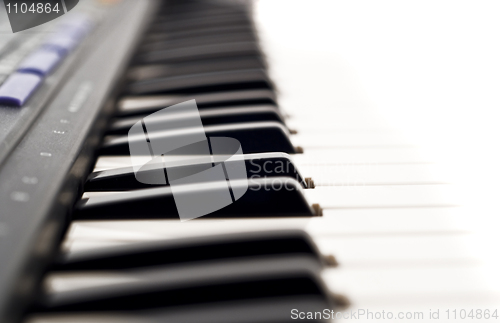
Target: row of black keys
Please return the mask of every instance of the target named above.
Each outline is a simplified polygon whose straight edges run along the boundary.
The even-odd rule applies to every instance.
[[[129,73],[130,82],[125,88],[123,97],[118,105],[117,112],[107,132],[107,136],[98,153],[102,156],[129,156],[129,141],[142,139],[126,136],[130,127],[145,116],[167,106],[195,98],[207,137],[230,137],[238,140],[243,150],[250,187],[242,198],[231,205],[206,216],[213,217],[321,216],[321,210],[318,205],[311,206],[303,196],[302,188],[314,188],[312,180],[303,178],[291,161],[289,154],[301,153],[301,148],[293,146],[290,140],[292,132],[287,128],[284,117],[277,104],[274,88],[267,75],[265,64],[247,12],[220,11],[213,10],[214,16],[208,17],[188,14],[189,19],[154,23],[139,52]],[[74,216],[78,219],[94,219],[177,218],[177,214],[173,195],[168,185],[155,188],[136,181],[132,167],[97,172],[91,175],[85,187],[86,192],[107,191],[129,191],[122,194],[95,197],[81,201]],[[172,121],[160,116],[156,118],[149,117],[148,124],[154,123],[167,129]],[[149,140],[174,138],[170,132],[148,133]],[[239,51],[243,38],[252,51]],[[149,170],[153,172],[164,167],[161,162]],[[167,33],[161,32],[162,28],[173,30]],[[177,25],[189,25],[187,30]],[[177,168],[190,167],[180,164]],[[177,33],[182,34],[184,38],[178,37]],[[186,119],[194,116],[186,115]]]
[[[80,286],[59,290],[55,288],[44,292],[39,301],[31,310],[31,316],[46,319],[63,315],[65,322],[199,322],[202,314],[211,316],[200,320],[204,322],[248,322],[248,318],[253,318],[252,322],[286,322],[290,320],[290,311],[295,308],[304,311],[321,311],[325,309],[336,309],[346,306],[347,302],[342,296],[331,293],[321,280],[321,271],[327,266],[335,265],[327,258],[322,257],[310,237],[301,230],[280,230],[210,236],[160,241],[115,247],[102,248],[97,251],[84,251],[63,255],[57,260],[46,280],[71,281],[71,277],[78,276],[82,279],[100,276],[121,279],[110,283],[104,283],[91,286]]]
[[[320,275],[323,268],[335,262],[322,257],[309,235],[299,229],[230,234],[160,241],[63,254],[57,260],[46,279],[63,281],[74,276],[91,277],[100,275],[118,279],[115,283],[43,291],[39,301],[31,310],[32,320],[86,322],[285,322],[292,321],[290,310],[321,311],[346,305],[345,300],[329,292]],[[128,156],[127,137],[113,137],[126,134],[130,126],[146,115],[172,104],[196,98],[207,136],[226,136],[238,139],[247,154],[243,157],[249,174],[262,177],[252,181],[246,194],[232,205],[204,217],[305,216],[320,215],[319,208],[310,206],[302,194],[302,189],[313,187],[312,181],[302,178],[287,154],[298,152],[289,142],[289,132],[276,102],[273,86],[268,79],[246,6],[233,2],[222,5],[197,1],[188,1],[175,4],[167,3],[147,34],[129,74],[131,80],[119,105],[114,120],[108,130],[108,137],[99,153],[103,155]],[[176,218],[175,205],[168,185],[150,188],[136,181],[131,167],[92,173],[86,184],[85,191],[127,191],[81,201],[76,207],[74,219],[119,219]],[[255,185],[272,185],[272,179],[279,179],[288,189],[256,189]],[[283,173],[264,172],[264,163],[283,164]],[[184,162],[171,167],[187,167]],[[152,169],[165,167],[160,163]],[[305,321],[323,321],[319,318]],[[244,42],[249,44],[232,46]]]

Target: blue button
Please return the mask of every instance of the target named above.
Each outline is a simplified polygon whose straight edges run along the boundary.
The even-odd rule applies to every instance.
[[[58,32],[57,34],[51,37],[43,44],[43,48],[50,50],[53,50],[57,52],[61,55],[65,55],[71,51],[76,46],[78,42],[78,38],[70,33],[64,32]]]
[[[0,105],[18,106],[19,107],[23,105],[29,97],[33,94],[36,89],[40,84],[43,79],[39,76],[34,74],[22,73],[13,73],[0,87]]]
[[[85,36],[90,30],[92,26],[92,22],[87,16],[83,15],[74,15],[70,17],[72,19],[67,19],[62,23],[59,26],[57,33],[51,37],[44,43],[43,47],[50,50],[55,50],[61,55],[65,55],[75,48],[78,44]]]
[[[90,31],[92,24],[90,19],[86,16],[82,14],[74,14],[68,18],[58,27],[67,32],[78,38],[82,38],[84,36]]]
[[[49,74],[52,69],[60,62],[61,56],[56,51],[44,50],[43,49],[37,51],[29,56],[22,62],[18,68],[18,71],[30,73],[34,73],[43,76]]]

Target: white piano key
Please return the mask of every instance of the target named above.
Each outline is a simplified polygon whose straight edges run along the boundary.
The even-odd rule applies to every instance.
[[[304,229],[309,223],[309,218],[299,218],[291,219],[275,218],[273,219],[247,219],[243,220],[237,219],[226,220],[212,219],[207,220],[203,219],[199,219],[195,221],[181,222],[178,220],[129,220],[107,221],[73,221],[62,245],[62,249],[67,251],[92,249],[125,243],[132,243],[164,239],[170,239],[201,236],[202,235],[215,235],[227,233],[270,230],[291,229]]]
[[[375,163],[353,164],[316,164],[295,162],[296,166],[304,177],[310,177],[314,179],[316,186],[339,186],[362,185],[400,185],[404,184],[409,185],[437,184],[452,183],[453,179],[452,175],[448,174],[446,168],[435,164],[379,164]],[[120,160],[115,158],[113,161],[100,159],[93,171],[99,171],[112,168],[131,166],[128,160]]]
[[[459,208],[416,208],[412,209],[352,209],[324,210],[323,217],[294,219],[288,218],[266,219],[199,220],[182,223],[177,220],[131,220],[109,221],[73,221],[63,244],[63,250],[76,250],[93,248],[123,243],[131,243],[161,239],[168,239],[235,232],[255,231],[293,228],[304,229],[312,235],[314,239],[333,238],[379,237],[383,236],[392,237],[404,236],[425,237],[429,235],[454,235],[468,233],[471,229],[473,220],[466,211]]]
[[[101,248],[106,248],[118,246],[129,245],[133,242],[132,241],[119,239],[120,240],[113,240],[110,238],[98,238],[94,237],[91,239],[81,239],[74,241],[70,240],[66,240],[61,246],[61,251],[65,252],[82,251],[98,250]],[[151,239],[142,240],[137,238],[135,242],[146,241],[150,241]]]
[[[357,164],[386,163],[390,164],[399,163],[425,163],[432,162],[432,156],[421,149],[414,147],[408,147],[368,148],[329,149],[308,147],[304,149],[304,153],[293,155],[294,160],[298,165],[305,164],[323,164],[327,165],[334,164],[344,164],[348,165]]]
[[[316,164],[300,165],[298,162],[298,167],[304,177],[312,177],[316,186],[338,186],[361,185],[400,185],[405,184],[410,185],[435,184],[450,183],[454,180],[452,174],[447,174],[447,168],[436,164],[412,164],[392,165],[369,163],[362,165],[325,165],[320,163]]]
[[[333,255],[342,267],[354,268],[361,267],[365,268],[382,266],[387,267],[402,268],[416,266],[433,266],[445,264],[452,264],[458,266],[474,262],[481,263],[482,259],[474,250],[478,242],[473,234],[461,232],[451,232],[447,234],[441,232],[434,234],[430,233],[418,235],[413,234],[389,235],[372,235],[368,234],[360,235],[338,235],[332,234],[328,236],[317,235],[314,239],[323,255]],[[164,235],[152,233],[110,230],[91,228],[85,228],[88,232],[70,235],[64,245],[64,251],[69,252],[88,250],[96,250],[101,248],[173,238],[172,235]],[[230,230],[229,232],[236,232],[239,230]],[[211,234],[217,234],[211,230]],[[186,234],[182,237],[190,236]]]
[[[287,119],[286,124],[289,129],[293,129],[298,134],[317,134],[332,135],[354,133],[392,133],[396,135],[400,134],[396,130],[368,121],[362,121],[358,123],[345,123],[340,120],[334,123],[327,124],[327,123],[316,124],[312,121],[307,123],[305,122],[292,122]]]
[[[123,194],[127,192],[125,191],[103,191],[99,192],[85,192],[83,193],[81,198],[83,199],[85,198],[89,198],[102,196],[118,194]]]
[[[309,147],[301,154],[292,155],[293,161],[297,163],[297,166],[306,165],[335,165],[339,164],[346,165],[353,165],[360,164],[364,165],[371,164],[387,164],[428,163],[433,160],[429,153],[421,149],[413,147],[406,147],[396,148],[392,147],[366,148],[331,149],[313,148]],[[130,156],[100,156],[97,160],[94,171],[99,171],[108,169],[133,166]],[[148,157],[144,157],[143,163],[149,161]]]
[[[447,264],[453,264],[458,266],[474,262],[478,263],[482,262],[480,255],[475,252],[474,248],[478,243],[478,237],[472,234],[464,233],[459,233],[450,235],[440,234],[416,235],[401,235],[397,236],[385,235],[375,236],[371,235],[361,236],[345,236],[317,237],[315,240],[322,254],[333,254],[341,267],[349,268],[387,267],[401,268],[426,265],[431,266]]]
[[[93,171],[102,171],[104,170],[124,167],[129,167],[133,166],[133,164],[132,159],[128,156],[121,157],[113,156],[102,156],[97,159],[97,160],[95,165]],[[146,157],[144,157],[142,161],[144,162],[148,162],[148,158],[150,161],[150,158]]]
[[[370,113],[370,110],[353,113],[352,111],[339,113],[326,112],[323,110],[320,112],[311,114],[310,112],[306,115],[300,115],[296,116],[292,115],[286,120],[286,124],[292,129],[296,129],[300,133],[312,133],[330,131],[331,134],[335,134],[339,131],[359,131],[390,132],[395,130],[388,125],[385,121]],[[316,117],[321,113],[321,118]]]
[[[383,208],[406,207],[424,207],[457,206],[465,202],[462,191],[457,185],[401,185],[379,186],[371,186],[360,184],[361,185],[337,186],[324,186],[309,190],[304,190],[304,193],[311,203],[319,203],[323,209],[354,208]]]
[[[102,156],[98,158],[95,166],[94,171],[99,171],[109,169],[125,167],[129,167],[137,165],[142,165],[146,163],[151,161],[151,157],[146,156],[142,157],[140,156],[136,157],[135,156],[133,162],[131,156]],[[194,161],[199,161],[204,159],[199,156],[195,155],[180,155],[178,156],[169,156],[169,159],[172,163],[177,164],[181,161],[187,161],[185,162]]]
[[[160,239],[165,237],[150,230],[134,230],[134,228],[128,228],[117,229],[108,226],[93,222],[77,221],[73,221],[66,235],[70,239],[88,239],[89,237],[96,240],[101,240],[105,239],[115,241],[142,241]],[[138,221],[138,226],[142,222]]]
[[[387,125],[389,125],[385,120],[383,115],[379,113],[369,105],[357,106],[351,103],[345,102],[342,104],[338,104],[327,107],[322,106],[315,110],[313,106],[306,109],[300,109],[297,111],[290,112],[288,120],[295,120],[299,122],[303,120],[313,122],[319,124],[327,124],[333,119],[373,120],[375,119]],[[312,114],[309,111],[320,111],[323,118],[318,118],[318,115]]]
[[[100,271],[98,272],[74,272],[49,274],[45,279],[44,284],[46,291],[51,292],[62,292],[81,289],[118,284],[129,283],[140,281],[140,278],[136,277],[132,274]]]
[[[454,267],[444,265],[440,267],[417,266],[410,268],[379,267],[357,268],[340,267],[326,270],[323,276],[331,289],[338,293],[348,295],[353,305],[376,303],[397,298],[411,300],[412,298],[437,296],[446,297],[456,297],[460,295],[464,297],[475,295],[500,295],[495,287],[488,283],[485,275],[487,268],[479,264],[471,263],[467,266]]]
[[[338,133],[325,134],[309,133],[299,133],[291,137],[292,143],[296,146],[300,146],[305,149],[310,148],[338,148],[347,147],[364,148],[385,147],[404,148],[417,147],[409,143],[407,139],[399,135],[389,132],[340,132]]]
[[[402,236],[407,235],[425,236],[427,234],[435,234],[439,233],[448,234],[452,234],[468,232],[472,231],[474,219],[467,209],[456,207],[445,207],[441,208],[379,208],[371,209],[367,208],[349,209],[341,209],[323,210],[323,217],[311,218],[308,222],[306,230],[314,237],[355,236],[366,236],[373,235],[377,236],[386,235],[391,236],[398,235]]]

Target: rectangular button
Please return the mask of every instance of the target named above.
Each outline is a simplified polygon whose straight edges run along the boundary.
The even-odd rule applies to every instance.
[[[18,68],[18,71],[30,73],[34,73],[39,75],[44,76],[50,73],[53,68],[61,61],[61,57],[56,51],[44,50],[43,49],[37,51],[29,56],[22,62]]]
[[[0,105],[22,106],[26,101],[33,93],[40,84],[43,79],[39,76],[34,74],[22,73],[13,73],[0,87]]]
[[[82,38],[84,36],[90,31],[92,24],[91,20],[85,15],[81,14],[73,14],[64,21],[59,27],[78,38]]]
[[[48,50],[53,50],[57,52],[61,55],[65,55],[71,51],[72,49],[76,47],[78,41],[76,37],[70,33],[66,32],[59,32],[48,39],[43,45],[44,48]]]

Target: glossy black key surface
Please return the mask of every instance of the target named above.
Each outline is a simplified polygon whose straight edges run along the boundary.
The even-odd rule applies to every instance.
[[[139,55],[136,59],[136,63],[146,64],[169,63],[177,63],[191,61],[207,60],[208,59],[253,56],[261,56],[260,48],[256,42],[232,42],[234,43],[209,44],[201,45],[197,45],[181,48],[174,48],[162,50],[145,52]]]
[[[122,116],[139,115],[152,113],[166,107],[195,98],[198,109],[202,109],[216,107],[229,107],[255,105],[276,105],[276,95],[273,90],[265,89],[258,90],[248,90],[208,93],[177,95],[134,96],[128,96],[123,98],[118,104],[117,116]]]
[[[170,93],[201,93],[205,92],[256,89],[272,89],[273,85],[264,70],[260,69],[252,69],[248,70],[233,70],[227,71],[185,75],[145,80],[132,83],[128,86],[126,92],[133,95],[163,94]]]
[[[199,111],[199,113],[179,113],[177,117],[173,119],[171,115],[167,116],[149,117],[148,124],[164,125],[166,129],[171,129],[170,125],[179,122],[184,122],[189,119],[201,117],[202,123],[205,126],[224,124],[252,122],[267,121],[272,121],[284,124],[284,119],[277,107],[270,105],[258,105],[260,106],[238,107],[232,108],[228,107],[224,108],[212,108]],[[148,115],[140,116],[125,118],[119,118],[111,124],[107,132],[108,135],[119,135],[128,134],[130,128],[143,117]]]
[[[236,26],[230,28],[217,26],[208,28],[191,30],[181,30],[176,32],[170,33],[158,32],[152,33],[145,35],[144,39],[146,42],[157,41],[165,41],[187,39],[193,38],[208,37],[215,35],[226,35],[246,33],[253,33],[254,29],[250,26],[246,25],[242,25]]]
[[[172,6],[167,6],[163,8],[164,10],[159,12],[154,22],[157,23],[169,21],[173,23],[186,21],[194,19],[204,19],[208,17],[219,18],[223,19],[228,16],[235,15],[248,15],[250,18],[251,12],[249,8],[240,4],[232,5],[228,2],[221,6],[216,4],[215,2],[210,3],[198,3],[194,6],[188,1],[174,3],[176,4]]]
[[[221,27],[232,28],[235,26],[247,26],[251,25],[250,17],[247,12],[229,12],[215,15],[188,16],[181,20],[171,20],[167,18],[163,20],[153,23],[150,28],[150,32],[160,32],[169,33],[194,29],[197,30],[213,27]]]
[[[285,230],[245,232],[175,239],[159,240],[152,242],[144,242],[111,247],[95,250],[70,252],[61,254],[51,269],[53,271],[85,271],[118,270],[180,264],[195,263],[201,261],[214,261],[218,259],[242,259],[247,258],[292,255],[302,255],[311,257],[320,263],[324,261],[317,247],[310,236],[304,230]]]
[[[97,284],[91,287],[70,288],[64,291],[49,292],[41,297],[36,312],[119,311],[133,311],[185,305],[245,300],[269,300],[285,297],[314,297],[330,302],[330,296],[320,277],[321,266],[315,259],[308,256],[298,255],[296,256],[262,257],[246,259],[230,259],[172,266],[160,266],[142,270],[129,270],[125,272],[108,272],[108,277],[123,278],[121,282]],[[85,277],[85,272],[79,274]]]
[[[294,179],[283,177],[273,178],[255,178],[248,181],[242,180],[231,182],[231,189],[241,189],[248,184],[248,189],[244,195],[228,206],[204,216],[203,218],[235,218],[258,217],[304,217],[321,215],[321,210],[316,206],[310,206],[302,192],[302,186]],[[159,187],[157,188],[145,189],[98,196],[82,199],[76,206],[75,219],[83,220],[136,219],[161,218],[179,218],[171,187]],[[214,182],[201,188],[195,184],[190,185],[188,190],[178,193],[186,197],[196,194],[202,195],[205,191],[214,194],[218,192],[225,193],[228,185],[224,182]]]
[[[98,322],[115,323],[157,323],[161,322],[178,323],[248,323],[248,318],[252,318],[252,322],[279,323],[298,321],[290,316],[290,309],[306,309],[312,312],[320,312],[327,308],[331,308],[332,304],[320,297],[298,297],[287,297],[259,300],[243,301],[234,301],[218,303],[191,305],[187,307],[167,308],[156,308],[151,311],[140,311],[140,313],[131,313],[124,310],[112,313],[100,312],[86,312],[58,313],[36,313],[31,315],[28,322],[61,322],[94,323]],[[327,322],[330,320],[304,318],[301,322]]]
[[[229,137],[238,140],[240,143],[244,154],[271,152],[282,152],[292,154],[298,153],[289,140],[289,130],[279,122],[253,122],[251,123],[242,123],[221,125],[205,126],[204,130],[207,137]],[[129,142],[143,142],[144,136],[129,136],[109,137],[102,146],[99,151],[100,155],[130,155]],[[177,131],[152,132],[148,134],[149,141],[164,140],[173,139],[179,136],[184,136],[189,135],[189,130],[181,132]]]
[[[165,77],[169,77],[193,74],[201,74],[213,72],[219,72],[239,70],[258,69],[266,69],[266,64],[262,58],[253,56],[248,57],[235,57],[228,59],[214,59],[206,61],[193,62],[173,64],[154,64],[138,65],[131,68],[127,74],[127,75],[131,82]]]
[[[262,58],[253,56],[248,57],[237,57],[226,59],[217,59],[194,62],[171,64],[159,64],[139,65],[134,67],[128,72],[128,76],[131,81],[138,81],[165,77],[169,77],[201,73],[219,72],[235,70],[258,69],[265,69],[266,65]]]
[[[141,54],[142,53],[151,51],[166,50],[175,48],[179,48],[204,45],[209,44],[218,44],[238,42],[255,42],[257,41],[256,37],[254,33],[249,33],[241,32],[243,33],[221,34],[217,34],[208,36],[198,37],[193,37],[185,39],[151,41],[143,43],[139,49]]]
[[[304,188],[311,188],[312,182],[309,178],[307,182],[300,174],[294,165],[289,155],[282,153],[265,153],[261,154],[250,154],[241,156],[245,163],[247,175],[248,178],[257,178],[288,177],[296,179]],[[112,169],[92,173],[89,177],[85,185],[85,191],[91,192],[104,191],[123,191],[137,189],[150,188],[154,186],[161,186],[165,184],[154,185],[141,183],[136,179],[133,167],[126,167],[122,168]],[[175,168],[179,168],[173,173],[181,173],[180,168],[186,168],[193,164],[188,161],[179,161],[168,166],[170,169]],[[161,163],[148,166],[148,170],[140,171],[145,173],[150,172],[152,176],[157,173],[158,169],[164,169],[167,164]],[[237,158],[225,161],[226,165],[233,163],[239,163],[242,159]],[[166,185],[169,185],[168,178]],[[212,167],[212,164],[206,166]]]

